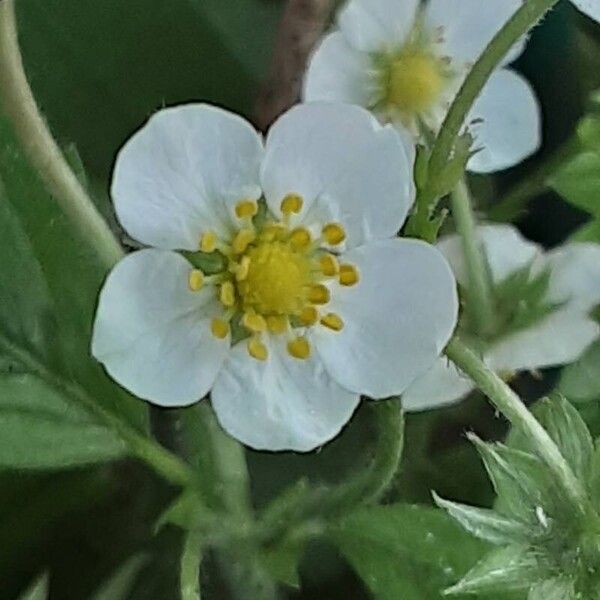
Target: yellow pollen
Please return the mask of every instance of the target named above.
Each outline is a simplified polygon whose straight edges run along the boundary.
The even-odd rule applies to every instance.
[[[344,326],[343,320],[337,314],[333,313],[329,313],[320,319],[320,323],[324,326],[334,331],[338,332],[342,330]]]
[[[329,223],[323,227],[322,232],[324,238],[329,245],[337,245],[343,242],[346,238],[346,233],[344,229],[340,224],[336,223]]]
[[[389,103],[404,113],[421,113],[429,109],[439,99],[444,83],[444,76],[440,66],[440,62],[434,57],[421,51],[409,50],[399,56],[390,67],[387,98]]]
[[[255,216],[258,211],[258,205],[256,201],[252,200],[242,200],[236,204],[235,209],[235,213],[238,218],[241,219]]]
[[[221,285],[219,293],[219,297],[220,301],[224,306],[229,307],[233,307],[235,304],[235,289],[233,283],[230,281],[226,281]]]
[[[299,316],[301,323],[306,326],[312,326],[318,321],[319,315],[318,311],[315,307],[311,306],[306,306],[308,307],[303,308]]]
[[[287,343],[287,347],[288,353],[293,357],[302,360],[309,358],[311,351],[310,345],[308,341],[305,337],[297,337],[297,338]]]
[[[230,330],[230,326],[228,322],[224,320],[219,318],[214,318],[211,323],[211,331],[214,336],[219,339],[223,339],[227,337]]]
[[[339,283],[344,286],[352,286],[359,282],[359,274],[357,269],[354,265],[346,264],[342,264],[340,267],[339,279]]]
[[[320,305],[328,303],[330,300],[330,292],[328,288],[321,284],[315,284],[310,287],[308,298],[311,303]]]
[[[261,341],[258,337],[251,337],[247,344],[247,349],[250,356],[258,360],[263,361],[267,360],[268,356],[268,349]]]
[[[253,312],[245,312],[242,321],[242,325],[247,329],[252,332],[257,333],[261,333],[266,331],[267,327],[267,323],[264,317],[260,315]]]
[[[306,288],[311,284],[311,263],[309,258],[302,253],[295,250],[290,244],[279,241],[261,243],[250,248],[246,255],[250,260],[247,276],[237,286],[243,305],[262,315],[288,315],[298,313],[306,303]]]
[[[199,248],[203,252],[207,253],[211,253],[215,251],[217,243],[217,238],[216,234],[212,231],[207,231],[202,235]]]
[[[188,285],[190,290],[195,292],[200,290],[203,286],[204,282],[204,275],[202,271],[198,269],[194,269],[190,271],[188,278]]]
[[[300,249],[304,249],[310,246],[312,240],[310,232],[305,227],[300,227],[293,230],[290,236],[290,241],[296,248]]]
[[[232,243],[232,248],[235,254],[241,254],[245,252],[250,244],[256,239],[256,235],[254,231],[250,229],[241,229],[236,235]]]
[[[249,270],[251,259],[247,256],[243,256],[238,265],[237,266],[235,273],[237,281],[242,281],[247,278]]]
[[[289,323],[287,317],[278,315],[274,316],[267,316],[267,326],[269,331],[273,333],[278,334],[284,333],[288,329]]]
[[[287,194],[284,198],[281,203],[281,210],[284,215],[297,214],[301,212],[304,202],[302,197],[297,194]]]
[[[339,273],[339,263],[337,259],[334,255],[329,254],[325,254],[320,257],[319,261],[320,269],[323,275],[329,277],[333,277]]]

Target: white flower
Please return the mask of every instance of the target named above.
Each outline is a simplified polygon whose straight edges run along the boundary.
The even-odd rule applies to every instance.
[[[415,199],[411,176],[414,150],[393,127],[382,127],[366,110],[348,105],[318,104],[294,107],[273,126],[266,141],[242,118],[207,105],[182,106],[161,111],[125,144],[116,161],[112,193],[118,218],[132,238],[152,247],[126,256],[111,272],[101,292],[91,350],[113,378],[140,397],[162,406],[182,406],[197,402],[209,392],[220,423],[233,436],[256,449],[309,451],[334,437],[353,414],[361,393],[377,399],[400,393],[434,363],[454,330],[458,309],[455,279],[443,255],[436,248],[419,241],[394,238]],[[178,251],[187,251],[191,261],[199,249],[223,257],[224,271],[212,276],[199,271]],[[264,198],[268,214],[257,214]]]
[[[572,0],[576,7],[584,13],[596,21],[600,23],[600,0]]]
[[[533,276],[547,271],[549,277],[543,303],[556,308],[527,326],[497,338],[483,352],[483,358],[490,368],[501,374],[512,374],[520,371],[533,370],[573,363],[600,335],[600,326],[589,314],[600,302],[600,245],[593,243],[570,243],[549,252],[523,238],[516,229],[508,225],[488,225],[477,228],[494,284],[499,285],[517,272],[530,267]],[[446,359],[441,358],[426,375],[415,382],[402,396],[403,405],[407,410],[416,411],[453,403],[468,394],[475,386]],[[467,278],[461,240],[455,235],[440,241],[438,246],[448,259],[454,270],[458,283],[465,284]],[[517,306],[519,299],[515,298],[512,305]]]
[[[368,108],[383,122],[390,122],[408,127],[418,139],[437,133],[454,98],[473,63],[504,24],[521,5],[522,0],[430,0],[425,4],[417,0],[350,0],[340,13],[337,21],[339,29],[326,36],[312,58],[305,80],[304,97],[306,101],[337,101],[348,102]],[[531,87],[518,73],[504,67],[517,58],[525,46],[521,42],[510,53],[489,80],[469,115],[470,129],[475,138],[474,148],[481,150],[469,161],[469,169],[474,172],[489,173],[513,166],[534,152],[540,146],[541,120],[539,107]]]

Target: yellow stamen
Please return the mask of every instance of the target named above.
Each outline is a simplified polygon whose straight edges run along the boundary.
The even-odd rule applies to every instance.
[[[334,331],[338,332],[342,330],[344,326],[344,323],[340,316],[334,313],[329,313],[320,319],[320,323],[324,326]]]
[[[311,306],[306,306],[308,307],[303,308],[299,316],[299,319],[303,325],[308,326],[312,326],[318,321],[319,315],[318,311],[315,307]]]
[[[264,227],[260,236],[262,240],[269,242],[282,239],[287,231],[287,229],[284,224],[278,223],[270,223]]]
[[[207,253],[211,253],[215,251],[217,244],[217,235],[212,231],[207,231],[202,235],[199,248],[203,252]]]
[[[219,295],[220,302],[227,307],[233,307],[235,304],[235,289],[233,283],[230,281],[226,281],[221,285]]]
[[[198,269],[194,269],[190,271],[188,278],[188,285],[190,290],[195,292],[200,290],[204,284],[204,275],[202,271]]]
[[[322,232],[324,238],[329,245],[337,245],[342,243],[346,238],[346,233],[343,227],[338,223],[329,223],[323,227]]]
[[[235,270],[236,280],[238,281],[242,281],[246,279],[248,275],[249,270],[251,261],[250,257],[244,255],[241,260],[238,264]]]
[[[342,264],[340,267],[339,279],[339,283],[344,286],[352,286],[359,282],[359,273],[357,269],[354,265],[346,264]]]
[[[266,318],[268,328],[270,332],[277,334],[283,333],[287,330],[289,325],[287,317],[283,316],[277,316],[273,315]]]
[[[255,232],[250,229],[241,229],[236,235],[232,243],[232,248],[235,254],[241,254],[245,252],[248,247],[256,238]]]
[[[223,339],[227,337],[230,331],[230,325],[226,320],[218,318],[214,318],[211,323],[211,331],[214,336],[219,339]]]
[[[258,337],[251,337],[247,344],[247,349],[250,355],[254,358],[258,360],[263,361],[267,360],[268,356],[268,349],[261,341]]]
[[[301,212],[303,205],[303,199],[300,195],[296,194],[289,194],[284,197],[281,203],[281,210],[284,215],[297,214]]]
[[[320,257],[319,261],[320,269],[323,275],[329,277],[333,277],[339,273],[339,263],[337,259],[334,255],[329,254],[325,254]]]
[[[321,284],[316,284],[310,287],[308,297],[310,302],[314,304],[327,304],[330,300],[330,292],[328,288]]]
[[[258,203],[254,200],[242,200],[236,204],[235,208],[235,212],[236,216],[240,219],[246,218],[250,218],[256,215],[258,211]]]
[[[300,227],[293,230],[290,236],[290,240],[293,245],[298,249],[304,249],[310,246],[312,240],[310,232],[305,227]]]
[[[263,316],[253,312],[245,312],[242,320],[242,324],[245,328],[254,333],[261,333],[267,330],[267,322]]]
[[[311,352],[311,348],[308,340],[304,337],[297,337],[297,338],[287,343],[287,347],[288,353],[293,357],[302,360],[309,358]]]

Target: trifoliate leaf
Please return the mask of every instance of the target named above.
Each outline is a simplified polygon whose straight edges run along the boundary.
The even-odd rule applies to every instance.
[[[493,510],[474,507],[445,500],[434,493],[434,499],[438,507],[445,510],[465,529],[475,537],[496,545],[504,545],[518,543],[525,543],[532,535],[531,529],[519,522],[511,519]]]
[[[449,595],[465,593],[472,594],[488,594],[522,590],[526,590],[536,583],[549,575],[549,568],[540,563],[540,557],[526,546],[510,545],[491,552],[487,555],[455,585],[444,592]]]
[[[595,342],[576,363],[567,366],[563,369],[558,390],[567,397],[570,401],[577,402],[583,402],[595,400],[600,400],[600,342]]]

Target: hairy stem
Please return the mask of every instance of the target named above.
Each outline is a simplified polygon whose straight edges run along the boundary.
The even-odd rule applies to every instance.
[[[85,190],[69,166],[40,113],[25,75],[18,42],[14,4],[14,0],[1,0],[0,5],[0,99],[4,111],[10,120],[19,139],[31,163],[35,167],[50,193],[76,228],[82,239],[93,247],[106,267],[111,268],[123,255],[121,247]]]
[[[492,329],[494,320],[494,311],[492,289],[488,268],[476,230],[476,221],[473,211],[470,194],[466,181],[462,180],[457,186],[451,197],[452,205],[452,212],[457,230],[461,238],[468,278],[467,296],[468,304],[467,309],[469,314],[474,318],[476,329],[479,333],[484,335]]]
[[[534,444],[538,453],[561,485],[566,496],[582,517],[586,517],[594,514],[592,506],[584,488],[575,475],[553,440],[520,399],[505,382],[486,366],[482,360],[467,346],[456,337],[446,347],[446,354],[451,361],[467,375],[491,401],[497,409],[501,411],[513,425],[526,433]]]
[[[201,533],[195,530],[185,532],[183,550],[180,565],[180,584],[181,600],[200,600],[200,567],[202,556],[202,542]]]

